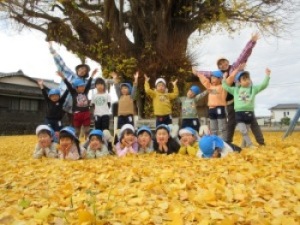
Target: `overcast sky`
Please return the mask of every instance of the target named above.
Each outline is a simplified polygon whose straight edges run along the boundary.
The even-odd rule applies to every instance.
[[[271,37],[261,38],[258,42],[248,62],[246,70],[249,70],[254,84],[258,84],[263,80],[265,73],[265,68],[268,67],[272,70],[270,83],[269,87],[258,95],[256,99],[256,116],[265,116],[270,115],[269,108],[281,103],[300,103],[300,35],[300,16],[293,26],[288,29],[292,32],[286,35],[285,39],[279,39]],[[37,77],[45,79],[55,79],[58,83],[59,79],[55,75],[56,68],[48,48],[48,44],[45,40],[45,36],[35,31],[23,31],[21,34],[10,30],[0,22],[0,47],[1,51],[0,58],[0,72],[15,72],[21,69],[27,76]],[[198,64],[201,70],[216,70],[216,59],[222,56],[226,56],[231,62],[235,61],[255,30],[251,29],[245,29],[231,38],[226,34],[211,34],[201,43],[193,41],[190,45],[199,52]],[[69,67],[73,68],[80,63],[78,58],[63,47],[55,44],[54,47],[66,62]],[[88,63],[92,69],[101,66],[90,60]]]

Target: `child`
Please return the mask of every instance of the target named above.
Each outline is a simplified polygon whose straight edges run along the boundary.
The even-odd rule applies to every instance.
[[[235,116],[237,127],[240,131],[243,137],[242,147],[250,147],[255,148],[253,145],[248,133],[250,126],[255,118],[254,113],[254,109],[255,99],[256,95],[267,87],[269,83],[271,70],[267,68],[265,71],[266,75],[263,81],[260,85],[253,85],[250,77],[250,73],[246,71],[242,71],[238,73],[238,69],[234,70],[230,75],[231,78],[235,78],[236,86],[233,87],[229,86],[225,80],[222,83],[224,89],[234,96],[234,104]]]
[[[53,56],[54,61],[58,70],[59,71],[65,76],[68,81],[72,83],[75,79],[80,79],[84,82],[87,82],[86,81],[89,76],[90,67],[86,64],[80,64],[75,67],[75,73],[67,66],[62,58],[54,49],[52,45],[52,42],[49,42],[49,47],[50,51]],[[72,99],[71,95],[68,95],[64,105],[63,107],[64,111],[66,111],[68,116],[70,125],[73,125],[73,120]],[[60,89],[62,92],[66,90],[66,86],[64,82],[60,82]]]
[[[134,79],[133,88],[130,83],[122,83],[118,85],[117,78],[117,74],[112,72],[112,76],[115,82],[116,92],[119,99],[118,104],[118,114],[117,129],[120,129],[123,125],[128,124],[130,124],[134,126],[134,120],[133,116],[135,111],[134,108],[134,103],[137,84],[139,74],[136,72],[134,76]]]
[[[225,142],[219,137],[215,135],[204,135],[199,141],[199,147],[200,149],[197,154],[198,157],[207,158],[219,158],[224,157],[228,154],[233,152],[232,148]]]
[[[128,154],[137,154],[138,152],[138,146],[137,139],[134,133],[135,132],[134,127],[130,124],[126,124],[122,126],[119,132],[119,142],[115,145],[116,153],[119,157],[124,156]]]
[[[226,100],[227,92],[223,89],[222,85],[222,81],[223,73],[220,71],[213,71],[210,78],[208,78],[203,74],[198,74],[200,81],[208,91],[208,105],[209,109],[210,129],[212,134],[218,135],[218,132],[220,137],[225,138],[227,137],[227,130],[226,113],[225,109],[226,105]]]
[[[192,86],[191,86],[187,93],[186,97],[181,97],[180,99],[182,106],[181,105],[182,128],[187,127],[188,127],[192,128],[198,132],[200,127],[200,124],[197,111],[196,104],[198,100],[206,96],[208,91],[204,91],[204,92],[200,94],[200,90],[201,91],[199,87],[195,85],[194,85]]]
[[[137,131],[138,150],[138,153],[148,153],[153,152],[153,146],[152,133],[151,129],[147,126],[141,126]]]
[[[36,129],[36,134],[38,139],[38,143],[36,144],[35,149],[33,156],[35,159],[41,158],[44,156],[48,158],[58,158],[57,149],[56,143],[53,142],[54,131],[47,125],[39,125]]]
[[[109,122],[110,118],[109,118],[111,102],[111,98],[109,94],[106,91],[106,85],[105,80],[101,78],[97,78],[95,81],[95,86],[97,90],[97,92],[93,97],[91,101],[91,104],[94,108],[95,128],[95,129],[102,130],[108,130],[109,128]]]
[[[179,153],[182,154],[186,154],[194,156],[198,153],[199,149],[198,138],[199,138],[197,133],[193,128],[189,127],[186,127],[179,130],[180,142],[181,148],[180,146]]]
[[[90,89],[92,80],[95,75],[97,71],[97,69],[93,71],[93,72],[87,83],[86,83],[81,79],[75,79],[73,82],[73,87],[60,71],[57,72],[58,76],[62,78],[71,94],[73,102],[72,108],[74,117],[73,120],[73,124],[75,128],[77,138],[79,135],[81,126],[83,126],[84,127],[85,139],[87,139],[89,134],[90,126],[91,121],[90,116],[89,106],[88,93]]]
[[[170,135],[170,130],[169,126],[164,124],[161,124],[156,127],[155,137],[153,147],[154,147],[154,151],[161,154],[167,154],[178,153],[180,146],[178,142],[173,139]]]
[[[89,144],[85,152],[84,157],[84,158],[88,159],[99,158],[110,154],[103,140],[103,134],[101,130],[99,130],[95,129],[91,131],[89,135]]]
[[[59,135],[59,152],[58,157],[61,159],[73,160],[77,160],[81,158],[82,152],[83,152],[79,144],[79,140],[75,133],[75,129],[73,127],[69,126],[62,128]]]
[[[58,89],[50,89],[48,93],[47,92],[44,87],[44,83],[41,79],[38,83],[42,91],[42,93],[46,101],[47,107],[47,111],[45,120],[45,124],[49,125],[54,131],[55,133],[55,137],[58,138],[59,132],[62,127],[62,123],[61,121],[63,117],[64,113],[63,109],[63,105],[69,92],[67,89],[61,97],[60,96],[60,90]]]
[[[178,94],[177,79],[173,82],[172,83],[174,88],[172,93],[168,93],[166,87],[166,81],[162,78],[157,79],[155,83],[155,90],[150,89],[149,80],[151,79],[145,75],[144,74],[145,79],[145,83],[144,86],[146,94],[150,96],[152,98],[152,102],[154,111],[154,115],[156,116],[156,127],[160,125],[161,124],[172,124],[172,109],[171,100],[172,100],[178,97]]]

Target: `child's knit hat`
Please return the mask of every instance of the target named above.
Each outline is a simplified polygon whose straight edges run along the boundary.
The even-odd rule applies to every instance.
[[[223,76],[223,72],[219,70],[217,71],[212,71],[212,76],[219,78],[222,78]]]
[[[149,132],[149,134],[152,138],[152,133],[151,129],[147,126],[144,125],[140,127],[137,131],[137,134],[138,136],[141,132],[146,131],[148,134]]]
[[[52,95],[59,95],[60,97],[60,90],[58,89],[50,89],[48,93],[48,97],[50,97]]]
[[[165,129],[170,135],[170,131],[171,131],[169,126],[165,124],[161,124],[156,127],[156,133],[157,131],[157,130],[161,129]]]
[[[165,79],[161,78],[159,78],[155,81],[155,85],[156,87],[158,83],[164,83],[162,84],[166,85],[166,83]]]
[[[102,131],[98,129],[95,129],[91,131],[89,135],[89,139],[91,139],[92,136],[96,136],[100,138],[101,141],[103,138],[103,132]]]
[[[190,87],[190,90],[196,95],[200,94],[200,90],[201,91],[199,87],[195,85],[194,85]]]
[[[199,147],[203,154],[203,157],[206,158],[211,158],[216,148],[224,149],[224,143],[222,139],[215,135],[206,135],[202,137],[199,142]]]
[[[123,134],[126,129],[132,130],[133,134],[135,131],[134,127],[130,124],[124,124],[121,128],[119,132],[119,136],[118,134],[119,140],[121,138]]]
[[[80,86],[85,86],[86,85],[83,79],[77,78],[75,79],[74,80],[72,83],[74,88],[75,87],[76,88]]]
[[[236,83],[240,81],[240,78],[244,75],[250,75],[248,71],[240,71],[235,77],[235,81]]]
[[[37,125],[36,131],[36,135],[38,135],[42,130],[47,131],[51,132],[50,133],[51,139],[54,135],[54,130],[50,127],[47,125],[39,125],[38,127]]]
[[[70,126],[67,126],[63,128],[60,130],[60,133],[66,133],[68,134],[78,141],[79,141],[79,140],[75,133],[75,129],[74,128]]]
[[[192,128],[190,127],[186,127],[179,130],[179,136],[182,136],[184,134],[191,134],[196,137],[198,137],[198,133]]]
[[[129,90],[129,94],[131,94],[132,88],[131,84],[129,83],[121,83],[120,86],[121,89],[123,87],[121,86],[126,86]]]

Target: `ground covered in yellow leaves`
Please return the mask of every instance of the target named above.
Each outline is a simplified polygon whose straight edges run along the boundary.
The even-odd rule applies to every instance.
[[[222,159],[200,159],[179,155],[172,155],[168,156],[151,154],[119,158],[111,156],[102,159],[77,161],[73,162],[54,159],[32,159],[32,153],[36,140],[36,136],[26,136],[0,137],[0,224],[24,225],[37,224],[176,224],[218,224],[222,225],[241,224],[269,224],[296,225],[300,224],[300,133],[296,132],[290,137],[281,142],[282,133],[264,133],[268,145],[255,150],[246,150],[239,154],[234,154]]]

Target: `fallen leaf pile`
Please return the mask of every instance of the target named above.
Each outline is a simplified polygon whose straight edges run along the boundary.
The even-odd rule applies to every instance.
[[[123,157],[109,156],[101,159],[73,161],[64,161],[57,159],[33,159],[32,154],[36,140],[36,136],[24,136],[0,137],[0,224],[20,225],[51,224],[59,225],[66,224],[138,224],[154,224],[181,225],[185,224],[214,225],[252,224],[262,225],[266,224],[283,225],[300,225],[300,133],[296,132],[290,137],[281,142],[281,133],[264,133],[267,145],[254,150],[246,149],[240,154],[233,154],[221,159],[200,159],[182,155],[159,155],[153,154]],[[240,143],[240,137],[236,137],[235,143]]]

